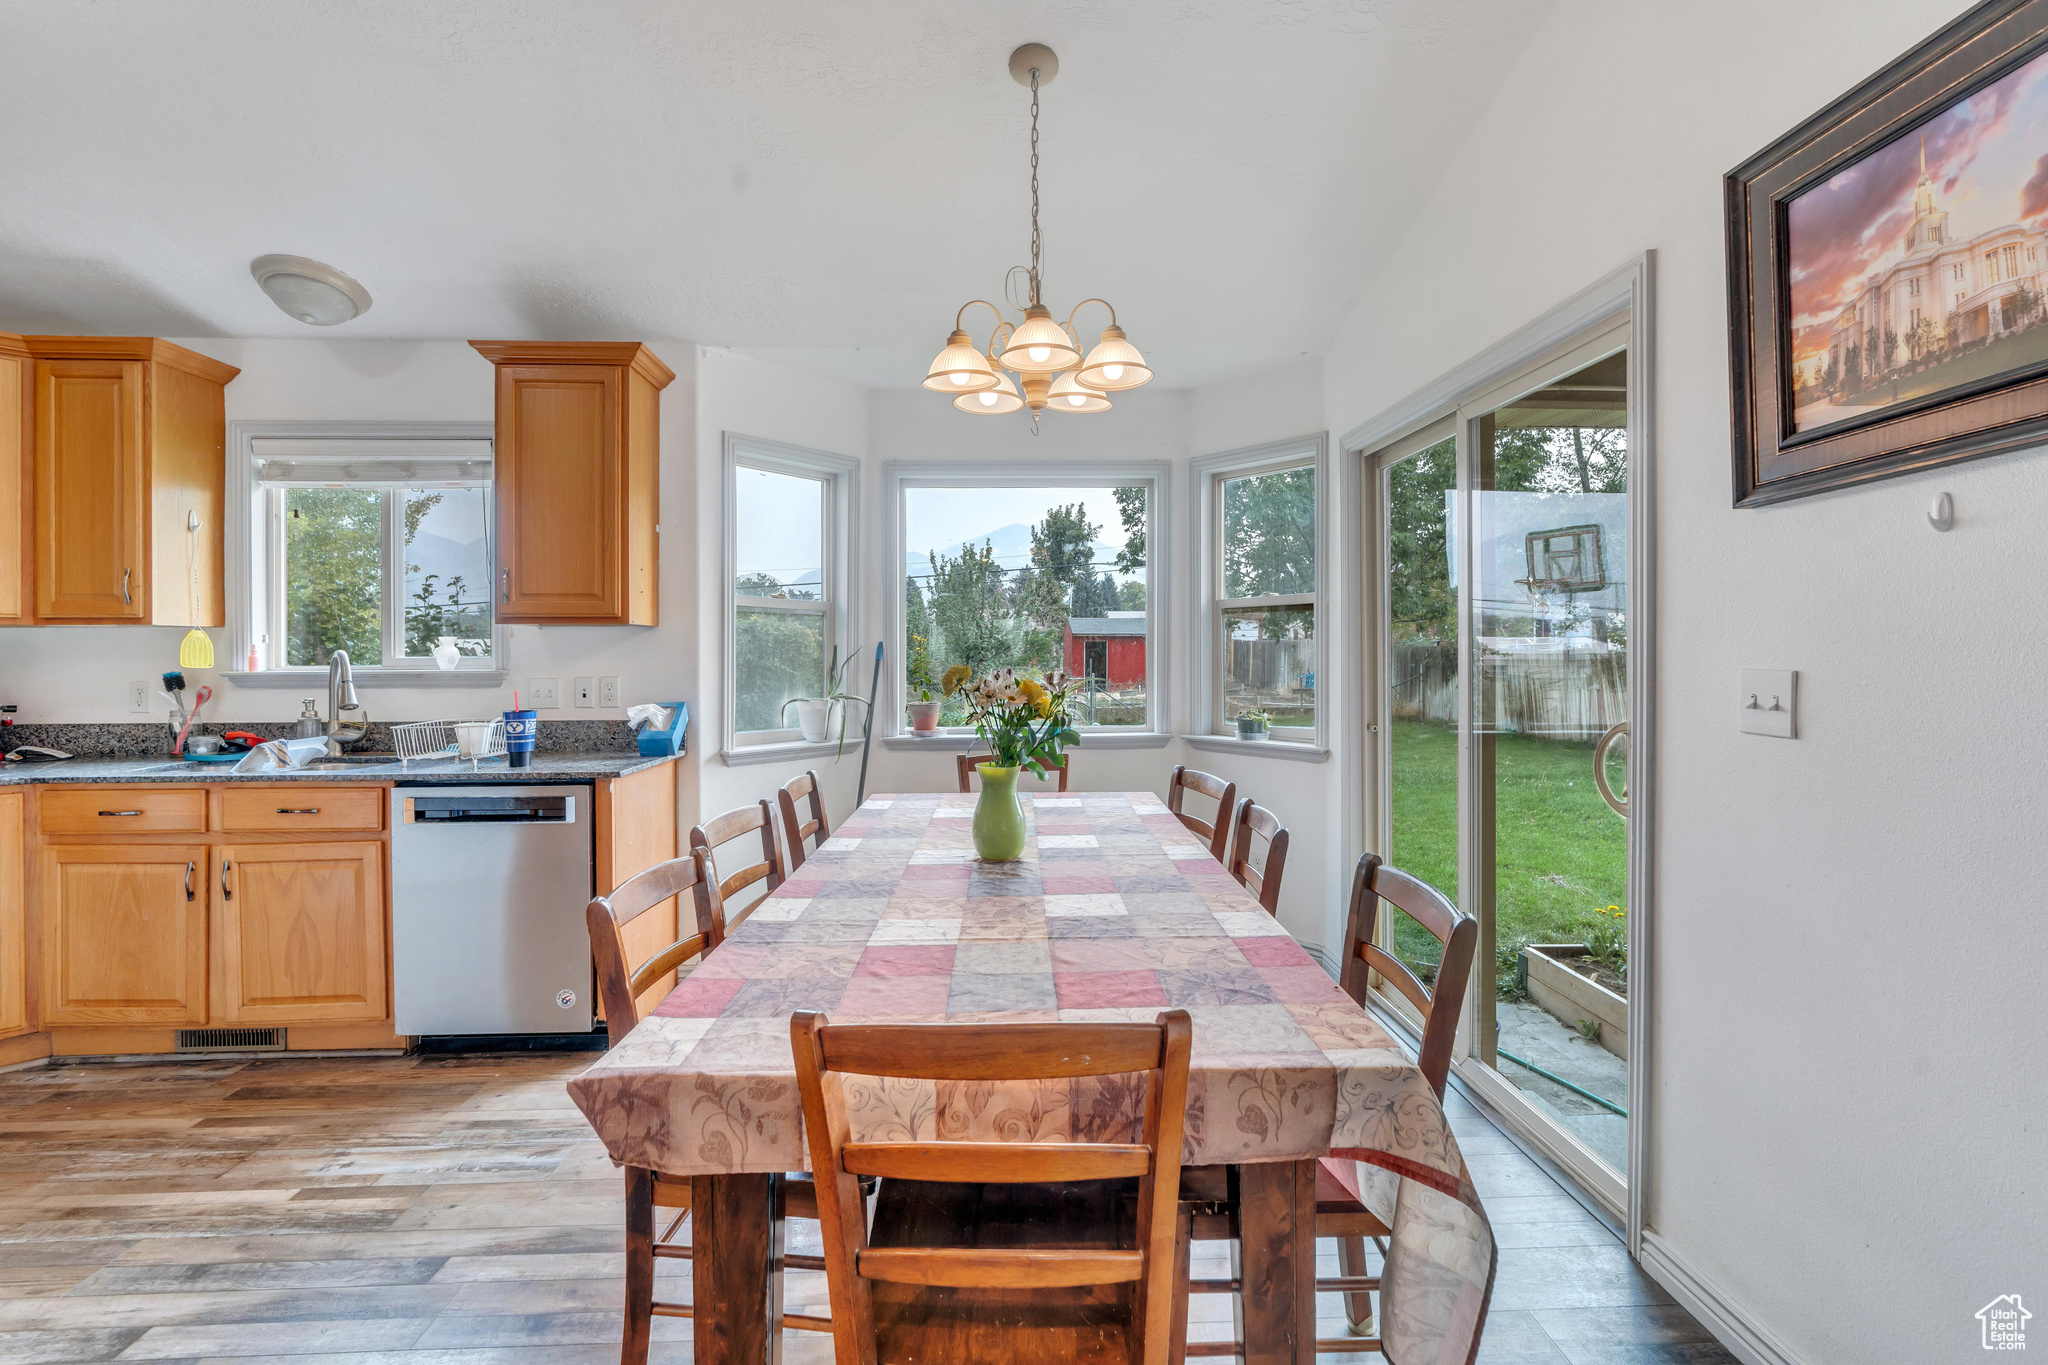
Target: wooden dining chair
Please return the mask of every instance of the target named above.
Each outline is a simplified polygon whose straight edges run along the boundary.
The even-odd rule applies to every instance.
[[[1226,868],[1231,875],[1256,896],[1261,906],[1270,913],[1276,913],[1290,837],[1288,831],[1271,812],[1247,798],[1239,802],[1232,824],[1234,828]],[[1265,842],[1265,855],[1259,866],[1254,867],[1251,860],[1255,837]]]
[[[590,900],[586,915],[609,1046],[617,1048],[643,1016],[639,999],[653,984],[693,958],[708,954],[722,943],[727,925],[708,851],[694,848],[689,856],[666,861],[635,875],[608,895]],[[654,1300],[654,1275],[657,1259],[693,1259],[692,1244],[675,1240],[691,1209],[692,1179],[628,1165],[625,1169],[626,1271],[622,1365],[646,1365],[653,1316],[692,1317],[691,1305]],[[626,926],[673,898],[678,898],[676,939],[634,967],[626,941]],[[783,1217],[817,1218],[815,1185],[805,1177],[787,1176],[783,1183]],[[802,1330],[831,1331],[830,1319],[785,1313],[780,1326]],[[782,1268],[824,1270],[824,1259],[785,1253]],[[656,1209],[675,1213],[666,1230],[655,1234]]]
[[[1354,870],[1340,980],[1341,987],[1362,1007],[1370,1006],[1370,978],[1376,972],[1416,1008],[1423,1024],[1418,1052],[1418,1066],[1440,1102],[1443,1097],[1457,1026],[1476,951],[1479,924],[1431,886],[1367,853]],[[1342,1293],[1353,1337],[1317,1341],[1318,1352],[1353,1352],[1377,1349],[1371,1294],[1379,1288],[1379,1277],[1368,1275],[1364,1239],[1373,1238],[1384,1256],[1391,1230],[1365,1203],[1354,1160],[1325,1157],[1317,1165],[1315,1234],[1338,1240],[1339,1276],[1317,1278],[1317,1291]],[[1433,936],[1442,947],[1433,990],[1378,942],[1381,901],[1392,904]],[[1193,1241],[1228,1240],[1233,1219],[1224,1167],[1202,1167],[1187,1172]],[[1236,1281],[1196,1281],[1194,1292],[1241,1292]]]
[[[821,790],[814,770],[808,770],[779,789],[778,800],[784,833],[788,848],[787,870],[792,874],[803,865],[806,858],[803,839],[814,835],[818,846],[822,845],[830,836]],[[810,819],[799,822],[797,802],[808,797]]]
[[[972,791],[971,779],[978,764],[987,761],[988,756],[963,753],[956,756],[958,790],[963,793]],[[1070,761],[1072,755],[1062,754],[1055,769],[1057,776],[1057,790],[1063,794],[1069,790]],[[1048,761],[1045,766],[1055,767]]]
[[[1168,784],[1167,807],[1188,829],[1209,841],[1211,855],[1219,862],[1225,862],[1236,795],[1236,784],[1177,764],[1172,770]],[[1206,821],[1186,813],[1182,805],[1184,794],[1189,791],[1217,800],[1216,810],[1212,820]]]
[[[765,880],[764,894],[775,891],[786,878],[783,856],[776,837],[774,814],[768,800],[762,799],[753,805],[740,807],[722,813],[690,829],[689,844],[692,849],[703,849],[711,855],[710,868],[715,878],[719,873],[716,850],[749,834],[757,834],[761,849],[761,861],[740,867],[717,882],[721,900],[730,900],[736,893]],[[735,927],[754,908],[751,903],[732,920]]]
[[[977,1365],[988,1360],[1088,1362],[1092,1365],[1170,1365],[1185,1334],[1185,1219],[1178,1197],[1191,1027],[1186,1011],[1161,1012],[1155,1023],[835,1025],[813,1011],[792,1016],[791,1035],[824,1239],[837,1365]],[[935,1081],[944,1108],[947,1082],[1051,1081],[1083,1077],[1143,1076],[1126,1091],[1129,1125],[1103,1141],[869,1140],[850,1131],[847,1076]],[[870,1229],[857,1190],[863,1174],[882,1178]]]

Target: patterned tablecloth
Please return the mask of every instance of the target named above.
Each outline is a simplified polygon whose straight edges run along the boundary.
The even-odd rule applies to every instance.
[[[1383,1278],[1380,1331],[1393,1362],[1466,1362],[1475,1348],[1494,1272],[1494,1239],[1438,1101],[1415,1065],[1150,793],[1086,793],[1025,799],[1033,830],[1022,861],[987,865],[973,857],[970,794],[874,796],[626,1037],[568,1089],[616,1161],[679,1175],[798,1170],[807,1164],[787,1026],[793,1010],[822,1009],[835,1021],[1151,1021],[1162,1008],[1186,1007],[1194,1023],[1184,1159],[1191,1165],[1340,1156],[1358,1160],[1361,1188],[1394,1233]],[[1008,1084],[875,1081],[854,1097],[852,1121],[866,1140],[1001,1137],[1109,1139],[1131,1107],[1113,1079]]]

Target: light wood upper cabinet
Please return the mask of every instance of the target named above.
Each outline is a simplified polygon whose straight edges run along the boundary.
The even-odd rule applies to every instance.
[[[42,850],[37,881],[43,987],[40,1012],[42,1025],[93,1024],[199,1025],[207,1018],[207,849],[202,845],[130,845],[52,846]]]
[[[32,450],[31,399],[34,364],[21,337],[0,332],[0,625],[23,624],[33,621]]]
[[[377,842],[226,845],[214,847],[214,889],[218,897],[224,1021],[245,1024],[370,1021],[387,1018],[385,930],[381,844]]]
[[[21,790],[0,791],[0,1037],[26,1031],[29,1023],[26,938],[25,794]]]
[[[24,337],[33,361],[34,612],[41,621],[217,626],[225,624],[222,565],[225,452],[224,387],[239,370],[171,343],[149,338]]]
[[[640,343],[470,342],[496,366],[495,488],[496,620],[513,624],[657,624],[659,395],[674,373]]]

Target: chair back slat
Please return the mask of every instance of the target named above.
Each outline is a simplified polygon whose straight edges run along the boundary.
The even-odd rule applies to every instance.
[[[1235,782],[1228,782],[1207,773],[1177,765],[1171,770],[1166,806],[1187,828],[1209,842],[1212,855],[1219,862],[1225,862],[1237,789]],[[1183,796],[1188,790],[1217,801],[1215,816],[1209,822],[1188,814],[1182,808]]]
[[[726,899],[759,882],[766,882],[765,892],[773,893],[785,879],[783,856],[776,837],[774,813],[768,801],[763,799],[751,805],[728,810],[690,829],[689,842],[692,849],[704,849],[710,856],[710,866],[715,878],[719,871],[716,850],[751,833],[758,837],[762,860],[738,868],[718,882],[720,896]]]
[[[965,1183],[1024,1183],[1110,1179],[1143,1176],[1151,1170],[1151,1149],[1141,1144],[1081,1143],[1010,1143],[965,1141],[953,1142],[847,1143],[841,1156],[844,1169],[855,1175]]]
[[[1410,874],[1383,864],[1376,854],[1364,854],[1355,867],[1341,980],[1342,987],[1361,1005],[1368,1003],[1371,973],[1378,972],[1415,1005],[1424,1020],[1418,1065],[1440,1099],[1443,1095],[1463,999],[1471,977],[1478,936],[1478,920],[1460,910],[1433,887]],[[1382,901],[1395,905],[1443,945],[1432,989],[1425,987],[1412,970],[1379,946],[1379,908]]]
[[[975,1288],[992,1284],[1007,1288],[1062,1288],[1138,1281],[1143,1275],[1143,1258],[1141,1252],[1068,1248],[868,1248],[859,1252],[857,1269],[864,1278],[937,1287]]]
[[[1132,1358],[1143,1365],[1168,1365],[1173,1349],[1180,1218],[1179,1190],[1192,1024],[1185,1010],[1163,1012],[1155,1024],[1080,1024],[832,1026],[821,1013],[801,1012],[791,1018],[791,1037],[823,1235],[837,1357],[842,1363],[876,1361],[872,1282],[885,1279],[959,1288],[1022,1288],[1138,1282],[1132,1313],[1137,1342]],[[856,1143],[851,1140],[844,1072],[887,1077],[1024,1080],[1145,1072],[1141,1143]],[[1138,1177],[1134,1251],[1094,1252],[1053,1248],[870,1247],[856,1166],[898,1168],[921,1180],[1044,1181]]]
[[[988,760],[986,756],[963,753],[955,756],[958,790],[963,793],[973,791],[972,781],[977,765]],[[1054,770],[1057,775],[1057,790],[1062,793],[1069,791],[1070,764],[1071,754],[1062,754]]]
[[[719,945],[725,933],[723,907],[705,854],[695,850],[688,856],[666,861],[631,877],[607,896],[593,898],[586,907],[586,918],[610,1046],[617,1046],[641,1017],[637,998],[652,982],[684,962]],[[683,901],[677,898],[678,937],[636,968],[630,964],[622,929],[652,908],[688,893],[695,931],[684,934]]]
[[[821,846],[830,836],[821,790],[815,770],[809,770],[786,784],[778,791],[778,800],[788,852],[787,869],[792,875],[806,861],[805,838],[815,836],[816,844]],[[798,802],[808,800],[810,818],[800,820]]]
[[[1274,814],[1247,798],[1238,803],[1226,869],[1230,874],[1255,895],[1262,908],[1276,915],[1290,835]],[[1265,841],[1265,856],[1261,865],[1255,867],[1251,861],[1255,838]]]
[[[1153,1070],[1162,1065],[1160,1028],[1156,1025],[1111,1023],[1095,1024],[1022,1023],[981,1025],[935,1024],[872,1025],[835,1028],[826,1035],[824,1065],[831,1071],[871,1076],[945,1080],[1029,1079],[1117,1074]]]

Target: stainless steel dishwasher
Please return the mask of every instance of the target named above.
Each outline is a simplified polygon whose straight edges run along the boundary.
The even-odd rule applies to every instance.
[[[592,787],[585,785],[398,785],[392,789],[392,920],[395,1032],[421,1036],[589,1033],[593,1023],[591,955],[584,914],[592,892]]]

